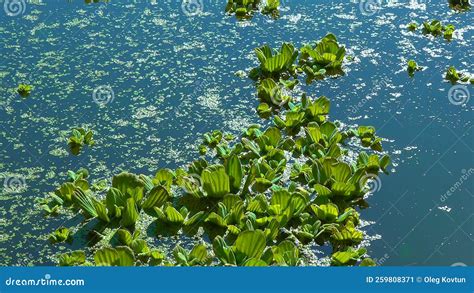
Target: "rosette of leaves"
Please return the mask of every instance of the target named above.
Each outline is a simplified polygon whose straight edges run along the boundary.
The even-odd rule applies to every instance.
[[[93,131],[86,128],[80,127],[75,127],[77,128],[72,128],[71,133],[68,144],[70,148],[71,153],[75,154],[73,155],[78,155],[80,151],[84,145],[93,146],[95,142],[94,143],[93,136]]]
[[[450,24],[449,24],[444,27],[444,38],[449,41],[452,39],[452,36],[455,30],[455,29],[454,25]]]
[[[118,229],[116,233],[117,238],[121,245],[129,247],[133,251],[134,256],[140,263],[152,265],[157,265],[161,264],[164,258],[164,254],[160,250],[156,249],[150,249],[147,243],[144,239],[140,239],[140,231],[136,230],[132,233],[125,229]]]
[[[61,227],[59,228],[49,235],[49,241],[52,243],[69,242],[72,240],[72,236],[68,228],[64,227]]]
[[[273,49],[267,45],[265,45],[254,50],[260,63],[259,67],[255,68],[250,72],[249,76],[254,79],[272,78],[278,80],[280,77],[286,80],[292,75],[294,75],[296,66],[294,64],[298,56],[298,52],[291,43],[283,43],[279,51]]]
[[[471,84],[472,82],[472,80],[469,74],[461,73],[463,72],[458,72],[454,66],[450,66],[447,71],[445,77],[445,79],[449,81],[453,84],[455,84],[459,81],[464,82],[469,82],[471,79]]]
[[[409,60],[407,63],[407,71],[410,77],[414,77],[414,73],[418,71],[422,70],[422,67],[417,64],[416,61],[412,60]]]
[[[340,45],[339,44],[335,35],[331,34],[328,34],[318,42],[314,47],[310,44],[303,46],[300,50],[301,54],[300,55],[299,63],[310,79],[324,76],[324,74],[335,75],[343,73],[342,68],[343,63],[346,52],[345,47]]]
[[[285,105],[290,101],[291,97],[284,94],[279,84],[270,78],[266,78],[260,82],[257,88],[258,93],[258,97],[260,101],[268,105],[279,108]]]
[[[194,246],[191,251],[189,251],[183,248],[178,244],[173,251],[173,255],[178,266],[202,266],[209,265],[212,261],[212,257],[208,253],[206,246],[202,243],[201,243]]]
[[[430,34],[434,36],[438,36],[442,34],[443,30],[443,26],[441,22],[438,20],[433,20],[430,22],[424,22],[423,25],[423,32],[426,34]]]
[[[414,31],[418,29],[419,25],[417,22],[413,22],[407,25],[407,29],[410,31]]]
[[[279,12],[280,0],[266,0],[265,6],[263,8],[261,12],[263,13],[261,14],[270,14],[274,17],[278,17],[279,16]]]
[[[30,95],[31,92],[33,87],[31,85],[25,84],[19,84],[18,88],[17,89],[18,94],[22,97],[26,97]]]
[[[258,10],[258,5],[260,4],[260,0],[228,0],[225,11],[230,14],[235,14],[237,18],[243,19],[246,18],[250,18],[253,14],[254,12]]]
[[[450,8],[457,11],[463,11],[471,9],[471,4],[469,0],[448,0]]]

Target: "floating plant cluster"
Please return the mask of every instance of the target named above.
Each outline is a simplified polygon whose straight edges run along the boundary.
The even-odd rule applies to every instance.
[[[30,95],[31,92],[33,87],[31,85],[25,84],[19,84],[18,88],[17,89],[18,94],[22,97],[26,97]]]
[[[464,11],[469,10],[471,9],[471,5],[470,0],[449,0],[449,5],[453,10],[460,11]]]
[[[445,77],[445,79],[449,81],[453,84],[455,84],[459,82],[459,81],[465,83],[469,82],[472,84],[474,84],[474,77],[472,77],[468,74],[460,72],[458,72],[454,66],[450,66],[447,70]]]
[[[441,21],[437,20],[433,20],[430,22],[423,22],[423,33],[431,35],[436,37],[443,35],[446,40],[451,41],[455,30],[455,26],[451,24],[443,25]],[[459,81],[464,82],[469,82],[474,83],[474,78],[472,78],[466,74],[459,74],[453,66],[448,68],[445,79],[452,82],[454,84]],[[415,72],[422,70],[422,67],[417,64],[414,60],[409,60],[407,63],[407,71],[410,77],[413,77]],[[415,31],[419,28],[419,24],[415,22],[407,24],[407,29],[410,31]]]
[[[446,40],[451,41],[454,33],[455,29],[454,25],[451,24],[443,25],[441,21],[437,20],[433,20],[430,22],[424,22],[422,31],[424,34],[428,34],[436,37],[439,36],[443,35]],[[419,24],[415,22],[413,22],[407,25],[407,29],[410,31],[415,31],[419,28]]]
[[[93,131],[86,128],[78,127],[74,128],[72,128],[71,132],[71,136],[69,137],[69,141],[68,143],[71,153],[75,155],[78,155],[84,145],[91,146],[93,146],[95,142],[94,143],[93,136]]]
[[[316,245],[333,249],[327,264],[372,266],[376,264],[366,254],[366,249],[360,245],[364,238],[357,209],[367,207],[366,197],[370,191],[367,183],[381,172],[388,173],[390,158],[382,152],[382,141],[371,126],[348,128],[329,119],[330,101],[325,97],[311,98],[304,94],[297,100],[289,93],[283,94],[283,88],[289,92],[296,84],[298,74],[309,71],[335,75],[332,70],[342,70],[345,50],[330,33],[314,46],[306,45],[298,52],[292,44],[284,43],[278,52],[267,46],[255,49],[260,65],[249,74],[255,78],[259,99],[275,112],[268,111],[267,119],[274,114],[271,126],[250,125],[239,138],[217,131],[206,133],[199,148],[201,157],[184,168],[159,170],[154,177],[123,172],[114,176],[110,184],[91,182],[87,171],[69,172],[69,179],[39,203],[48,215],[56,215],[67,211],[84,216],[84,221],[77,227],[62,227],[51,234],[49,238],[52,243],[72,241],[75,231],[87,229],[91,247],[61,254],[57,259],[60,266],[90,265],[111,266],[156,265],[200,266],[209,265],[254,266],[281,265],[295,266],[310,263],[306,252]],[[184,248],[178,243],[171,252],[156,248],[149,237],[142,236],[144,231],[161,239],[178,235],[199,237],[200,241],[192,247]],[[92,138],[88,131],[76,129],[74,139],[81,145]]]
[[[415,72],[422,70],[422,67],[418,65],[416,61],[412,60],[409,60],[407,63],[407,71],[410,77],[413,77]]]
[[[342,67],[346,51],[344,46],[339,45],[336,37],[332,34],[328,34],[318,42],[313,45],[309,44],[304,45],[299,51],[295,49],[294,45],[289,43],[283,43],[280,50],[273,50],[267,45],[255,49],[260,65],[249,72],[249,77],[257,81],[258,96],[261,102],[257,109],[260,116],[267,119],[272,111],[279,108],[287,105],[291,99],[289,95],[285,94],[285,90],[292,90],[299,82],[298,78],[302,73],[306,73],[306,82],[309,83],[316,79],[322,79],[328,76],[335,76],[344,74]]]
[[[263,14],[267,14],[277,18],[279,15],[280,0],[228,0],[225,11],[229,14],[235,14],[236,17],[240,19],[248,19],[252,17],[255,12],[259,11]]]

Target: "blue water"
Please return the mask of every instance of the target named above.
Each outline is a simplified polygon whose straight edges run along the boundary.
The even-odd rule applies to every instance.
[[[225,2],[205,1],[196,15],[177,0],[156,4],[149,1],[115,1],[86,4],[82,1],[49,1],[38,4],[24,1],[25,9],[21,15],[9,16],[0,9],[0,94],[0,176],[4,184],[0,191],[0,265],[52,264],[58,248],[45,241],[46,235],[61,225],[71,226],[78,221],[67,216],[46,220],[35,202],[64,181],[66,171],[86,167],[94,179],[108,179],[121,170],[150,174],[161,168],[176,168],[198,156],[196,147],[202,134],[215,128],[236,134],[251,123],[263,123],[254,112],[257,102],[254,85],[249,79],[236,76],[237,70],[247,71],[258,63],[252,49],[266,43],[276,48],[284,41],[293,42],[297,47],[319,39],[329,32],[335,33],[354,60],[346,65],[346,76],[301,86],[310,96],[326,95],[332,102],[331,118],[352,125],[371,125],[375,126],[394,162],[390,175],[382,177],[380,189],[367,200],[371,207],[361,212],[370,241],[365,242],[370,253],[381,265],[450,265],[460,263],[474,266],[474,217],[474,164],[472,122],[473,104],[466,96],[461,104],[448,99],[452,85],[444,81],[444,73],[450,65],[465,71],[472,70],[474,34],[472,12],[456,13],[449,9],[446,1],[412,1],[384,2],[377,10],[365,15],[357,1],[296,1],[286,1],[278,20],[258,15],[243,23],[223,14]],[[413,21],[420,23],[435,18],[455,25],[458,29],[452,42],[407,31],[405,25]],[[95,130],[96,146],[86,149],[77,157],[67,152],[67,130],[78,125],[86,125]],[[407,59],[414,59],[425,68],[410,79],[405,69]],[[33,84],[34,90],[28,98],[20,98],[15,92],[17,85],[23,82]],[[99,105],[92,97],[105,88],[109,96],[99,96]],[[468,84],[463,90],[472,96],[474,88]]]

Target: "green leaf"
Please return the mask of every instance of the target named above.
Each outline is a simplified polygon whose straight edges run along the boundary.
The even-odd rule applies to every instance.
[[[75,266],[84,264],[86,260],[85,252],[81,250],[77,250],[69,253],[65,253],[60,255],[58,261],[59,259],[59,266]]]
[[[198,244],[194,246],[189,255],[191,259],[195,259],[196,260],[201,264],[205,264],[208,262],[209,258],[206,246],[203,244]]]
[[[108,223],[109,221],[110,223],[110,218],[109,218],[105,204],[95,199],[93,200],[95,209],[97,213],[97,217],[104,222]]]
[[[152,180],[153,184],[158,185],[164,186],[167,190],[169,190],[173,182],[174,175],[172,171],[169,169],[162,169],[158,171],[155,176]]]
[[[165,211],[167,220],[172,223],[178,223],[180,224],[184,222],[184,218],[174,207],[170,206],[168,206]]]
[[[230,182],[231,189],[234,193],[240,190],[241,183],[243,178],[243,173],[242,169],[241,162],[237,155],[232,155],[232,156],[228,158],[225,162],[226,173],[228,174]]]
[[[97,251],[94,256],[94,261],[97,266],[134,266],[135,260],[133,252],[130,248],[126,247],[118,247],[116,248],[103,248]]]
[[[52,233],[50,234],[49,238],[50,242],[55,243],[63,242],[69,240],[71,236],[69,229],[65,227],[60,227]]]
[[[222,197],[230,192],[230,182],[229,177],[226,173],[224,167],[220,165],[215,165],[206,168],[201,175],[201,183],[204,190],[208,196],[213,197]]]
[[[78,188],[74,191],[73,196],[73,201],[85,212],[86,216],[93,217],[97,217],[97,213],[92,197],[90,196],[81,189],[79,188]]]
[[[133,238],[131,234],[128,230],[123,229],[119,229],[116,233],[119,241],[124,245],[129,246],[130,246],[133,240]]]
[[[136,206],[135,201],[133,198],[128,198],[126,201],[126,205],[122,215],[121,225],[125,227],[133,227],[138,219],[139,218],[139,214]]]
[[[249,259],[243,263],[243,266],[252,267],[264,267],[269,265],[264,261],[260,259],[254,258],[250,258],[252,259]]]
[[[133,198],[137,204],[140,202],[143,197],[144,187],[144,183],[137,175],[125,172],[123,172],[118,175],[114,176],[112,180],[112,187],[116,188],[122,192],[122,193],[128,197],[133,197]]]
[[[168,199],[169,195],[167,190],[163,186],[159,185],[151,189],[147,196],[147,197],[142,206],[143,209],[149,209],[155,207],[160,207],[164,205]]]
[[[275,260],[279,265],[283,265],[294,266],[298,265],[299,259],[299,251],[295,244],[292,242],[288,240],[283,240],[278,246],[274,248],[274,252],[273,252]]]
[[[249,259],[250,258],[254,258],[259,259],[263,252],[266,246],[266,240],[264,232],[260,230],[253,231],[245,231],[239,234],[234,244],[236,252],[241,254],[245,256]]]
[[[351,168],[348,164],[340,162],[332,166],[332,170],[331,172],[334,179],[339,182],[347,182],[351,176],[352,172]]]
[[[310,207],[318,219],[327,222],[333,222],[337,219],[339,212],[338,208],[335,204],[331,203],[319,205],[312,204]]]

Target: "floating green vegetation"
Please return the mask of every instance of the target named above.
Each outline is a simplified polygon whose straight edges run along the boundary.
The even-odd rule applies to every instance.
[[[313,78],[317,76],[323,76],[324,74],[335,75],[342,74],[342,66],[346,52],[345,47],[338,44],[337,39],[333,34],[328,34],[313,47],[309,44],[302,47],[299,62],[300,65],[307,74],[309,78]]]
[[[455,30],[455,28],[453,24],[444,25],[438,20],[434,20],[430,22],[424,22],[423,25],[423,33],[432,35],[436,37],[437,36],[443,35],[446,40],[450,41]],[[416,28],[412,29],[416,31]],[[410,28],[411,23],[408,27]]]
[[[280,0],[266,0],[266,2],[264,8],[260,11],[264,14],[269,14],[273,16],[273,17],[277,17],[279,16],[279,12]]]
[[[330,102],[325,96],[313,99],[304,94],[296,101],[291,98],[290,92],[297,83],[297,74],[304,71],[295,63],[299,52],[290,44],[284,43],[279,51],[273,51],[267,46],[255,49],[261,65],[252,71],[257,79],[258,96],[261,101],[258,112],[274,118],[269,126],[251,125],[237,138],[217,130],[205,134],[199,148],[201,157],[184,168],[159,170],[154,177],[123,172],[114,176],[110,183],[89,183],[89,173],[83,169],[68,173],[68,180],[39,203],[51,215],[68,211],[83,216],[83,222],[74,231],[88,234],[90,247],[60,255],[57,263],[62,266],[83,265],[112,266],[161,265],[193,266],[216,265],[249,266],[284,265],[292,266],[303,265],[309,260],[302,254],[315,245],[332,247],[328,262],[333,265],[374,265],[360,246],[365,236],[358,228],[360,224],[358,209],[369,206],[365,199],[370,190],[367,183],[381,172],[388,173],[390,157],[382,153],[382,139],[376,136],[375,128],[370,126],[348,128],[329,120]],[[345,50],[337,44],[335,37],[328,36],[301,60],[301,64],[329,68],[341,68]],[[163,251],[153,246],[152,237],[174,237],[178,235],[198,236],[201,240],[192,247],[183,247],[177,243],[172,251]],[[73,236],[66,228],[52,233],[55,242],[63,242]],[[80,136],[74,135],[83,144],[89,131],[76,129]],[[358,145],[356,153],[348,148],[354,143]],[[140,237],[145,230],[147,237]]]
[[[418,29],[419,25],[417,22],[413,22],[407,25],[407,29],[410,31],[416,31]]]
[[[465,11],[471,9],[471,5],[469,0],[448,0],[450,8],[457,11]]]
[[[71,129],[71,136],[69,137],[69,141],[68,143],[71,153],[75,155],[78,155],[84,145],[93,146],[95,142],[94,143],[93,136],[93,131],[86,128],[78,127]]]
[[[274,50],[267,45],[255,49],[260,65],[249,72],[249,77],[257,81],[257,88],[258,96],[261,102],[257,109],[258,114],[263,118],[268,118],[273,111],[289,104],[291,98],[287,93],[288,90],[292,90],[299,82],[298,78],[302,73],[306,73],[306,83],[310,83],[317,79],[322,79],[330,75],[343,75],[342,67],[346,51],[344,47],[338,44],[337,39],[333,34],[328,34],[313,46],[308,44],[303,46],[299,51],[295,49],[294,45],[289,43],[283,43],[279,50]]]
[[[274,17],[279,17],[279,12],[280,0],[263,0],[265,1],[257,0],[228,0],[225,11],[230,14],[235,14],[238,19],[248,19],[252,17],[255,12],[260,10],[262,14],[266,14],[271,15]]]
[[[237,265],[297,265],[303,261],[298,254],[302,243],[331,244],[334,250],[333,265],[356,264],[364,254],[354,248],[363,240],[363,233],[356,228],[359,223],[359,216],[354,206],[365,206],[364,197],[368,191],[366,184],[369,178],[380,171],[386,171],[390,161],[389,157],[361,152],[356,163],[346,163],[347,157],[346,141],[352,137],[357,137],[367,145],[378,145],[374,149],[380,150],[381,144],[372,127],[360,127],[356,130],[341,131],[336,123],[327,120],[330,104],[324,97],[314,100],[304,96],[301,103],[296,104],[283,116],[276,116],[274,125],[264,129],[256,125],[249,127],[239,141],[208,144],[211,149],[221,148],[214,157],[220,162],[210,164],[204,157],[189,165],[187,169],[159,170],[154,178],[124,172],[113,177],[112,184],[104,195],[89,188],[87,178],[82,171],[73,176],[48,198],[64,208],[80,211],[88,222],[96,219],[110,228],[117,227],[116,234],[122,234],[120,244],[128,247],[101,248],[94,253],[95,265],[130,265],[159,264],[156,259],[163,259],[163,253],[149,248],[145,240],[132,244],[130,233],[138,233],[136,224],[146,215],[155,219],[156,225],[155,233],[162,235],[176,235],[180,231],[194,236],[198,228],[203,228],[212,240],[213,254],[209,253],[205,244],[188,252],[177,246],[174,252],[174,260],[167,258],[165,265],[205,265],[210,264]],[[60,257],[60,265],[85,264],[82,253],[75,252],[83,263],[78,263],[70,253]],[[343,261],[346,254],[350,254],[350,261]],[[284,174],[289,171],[291,177],[286,179]],[[106,258],[109,253],[114,257]]]
[[[415,72],[422,70],[422,67],[417,64],[416,61],[413,60],[409,60],[407,63],[407,71],[410,77],[413,77]]]
[[[26,97],[29,96],[33,87],[31,85],[25,84],[19,84],[18,88],[17,89],[18,94],[22,97]]]
[[[469,82],[470,80],[472,81],[469,74],[465,74],[457,71],[455,67],[454,66],[450,66],[447,70],[445,77],[445,79],[449,81],[453,84],[455,84],[459,81],[464,82]]]
[[[68,228],[62,227],[61,227],[57,229],[57,230],[50,234],[49,239],[49,240],[51,243],[70,242],[72,241],[72,237],[71,233]]]

